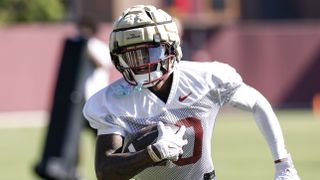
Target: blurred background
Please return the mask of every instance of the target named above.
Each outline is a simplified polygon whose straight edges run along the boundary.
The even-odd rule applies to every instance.
[[[140,0],[136,1],[124,0],[48,0],[44,1],[38,0],[29,1],[21,0],[12,1],[6,0],[0,0],[0,40],[0,81],[2,85],[0,97],[0,111],[48,110],[50,104],[51,92],[62,49],[62,44],[65,37],[76,33],[74,23],[80,16],[89,15],[99,22],[101,27],[98,36],[107,43],[113,20],[117,17],[128,7],[135,4],[151,4],[163,9],[180,20],[183,33],[183,60],[206,61],[217,60],[228,63],[235,67],[247,83],[262,91],[275,107],[311,107],[313,98],[320,92],[320,85],[319,81],[320,73],[320,26],[319,22],[320,14],[320,2],[312,0],[199,0]],[[115,72],[111,79],[119,77]]]
[[[319,139],[320,88],[320,1],[312,0],[134,0],[31,0],[0,0],[0,126],[1,150],[9,156],[0,156],[0,179],[35,179],[36,177],[32,172],[32,167],[41,154],[48,118],[48,114],[51,108],[55,84],[65,38],[76,35],[75,22],[82,16],[86,15],[94,18],[100,24],[97,37],[107,43],[109,34],[112,28],[112,22],[127,8],[136,4],[151,4],[164,10],[179,20],[181,31],[183,54],[183,59],[194,61],[210,61],[217,60],[233,65],[242,76],[245,82],[259,90],[265,95],[277,112],[284,116],[281,122],[293,128],[286,127],[284,133],[297,157],[297,166],[308,172],[301,172],[305,178],[312,180],[317,179],[310,169],[318,169],[316,173],[320,171],[320,161],[319,152]],[[95,140],[85,137],[86,141],[84,153],[89,156],[85,166],[84,171],[88,174],[87,179],[94,179],[92,157]],[[26,166],[15,166],[13,158],[19,154],[17,162],[24,158],[28,157]],[[218,158],[225,157],[223,153],[226,149],[221,148],[214,156],[218,161],[217,166],[225,160]],[[116,80],[121,75],[114,69],[110,69],[110,81]],[[20,153],[25,147],[30,149],[27,156]],[[21,168],[22,172],[19,177],[16,169],[11,167]],[[222,170],[221,179],[228,179],[228,173],[224,175]],[[294,140],[304,137],[310,141],[302,138],[299,144]],[[230,127],[236,123],[229,119]],[[267,159],[259,159],[266,162],[270,160],[268,155]],[[315,156],[306,158],[306,154]],[[301,146],[302,141],[307,144]],[[309,152],[300,152],[304,149]],[[300,136],[295,136],[300,132]]]

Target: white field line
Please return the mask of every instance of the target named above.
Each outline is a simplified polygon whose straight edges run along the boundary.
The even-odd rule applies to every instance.
[[[48,113],[44,111],[27,111],[25,112],[0,112],[0,130],[3,129],[22,128],[26,128],[43,127],[47,125],[48,119]]]

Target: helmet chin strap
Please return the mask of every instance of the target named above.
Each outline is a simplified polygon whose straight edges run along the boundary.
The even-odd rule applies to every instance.
[[[156,71],[154,72],[149,73],[151,74],[147,74],[135,75],[135,80],[136,80],[138,84],[137,86],[139,86],[140,83],[144,88],[145,88],[153,86],[155,83],[156,85],[157,79],[162,78],[160,77],[164,74],[160,71]],[[153,82],[154,81],[156,82]],[[148,84],[145,84],[146,83]]]

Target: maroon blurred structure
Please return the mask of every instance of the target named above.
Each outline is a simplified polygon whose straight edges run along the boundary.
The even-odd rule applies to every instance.
[[[219,60],[230,64],[235,67],[247,83],[259,89],[271,102],[274,107],[309,107],[315,94],[320,92],[320,52],[320,23],[294,22],[296,23],[246,23],[222,26],[217,29],[206,30],[208,36],[194,38],[192,43],[199,43],[193,46],[188,50],[194,57],[201,49],[203,53],[198,60]],[[1,84],[0,97],[0,111],[50,110],[50,108],[57,67],[60,61],[62,44],[65,37],[74,35],[75,31],[71,24],[62,24],[46,25],[35,24],[31,25],[21,25],[4,27],[0,28],[0,60],[0,80]],[[100,31],[101,38],[107,41],[111,26],[105,24]],[[187,29],[185,37],[187,38],[199,30]],[[112,80],[117,78],[121,75],[112,69]]]
[[[218,30],[208,43],[208,51],[211,57],[233,65],[243,75],[244,81],[260,90],[271,102],[274,106],[281,107],[310,107],[314,95],[320,92],[320,52],[320,24],[307,22],[295,23],[286,23],[280,22],[278,23],[264,23],[244,24],[232,26]]]
[[[18,25],[3,27],[0,28],[0,38],[2,39],[0,42],[0,81],[1,85],[0,92],[0,112],[7,111],[24,111],[43,110],[48,111],[51,107],[51,101],[56,80],[56,76],[61,58],[63,49],[63,44],[66,37],[74,36],[77,33],[75,27],[71,24],[32,24],[30,25]],[[110,28],[108,27],[102,27],[102,38],[107,37],[105,28]],[[116,71],[113,75],[117,76]]]

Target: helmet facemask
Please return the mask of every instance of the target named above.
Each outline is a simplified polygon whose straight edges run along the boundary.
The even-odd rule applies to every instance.
[[[175,59],[175,55],[170,52],[170,45],[163,43],[146,43],[144,44],[136,45],[123,48],[117,50],[117,53],[112,53],[113,61],[118,69],[122,74],[125,79],[129,84],[134,86],[151,87],[155,85],[160,81],[164,79],[167,75],[171,73],[172,69],[172,65]]]

